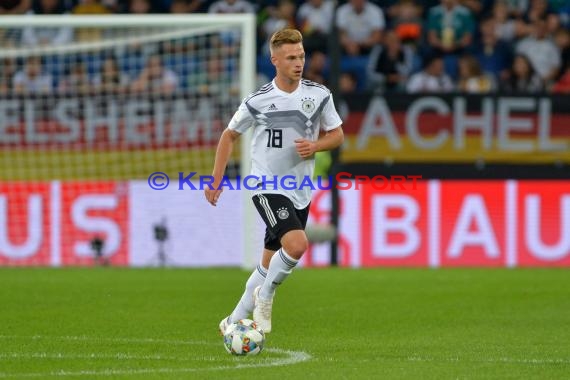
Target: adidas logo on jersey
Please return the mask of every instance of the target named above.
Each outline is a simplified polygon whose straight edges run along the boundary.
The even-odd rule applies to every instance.
[[[277,106],[276,108],[275,104],[272,103],[268,108],[268,111],[277,111]]]

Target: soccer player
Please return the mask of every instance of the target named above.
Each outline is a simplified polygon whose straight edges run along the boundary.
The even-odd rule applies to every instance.
[[[272,82],[266,84],[243,100],[220,139],[217,149],[213,172],[214,180],[212,188],[204,190],[208,202],[215,206],[222,192],[222,188],[218,189],[234,144],[240,135],[249,128],[253,128],[252,155],[252,175],[259,179],[295,175],[298,184],[305,178],[311,178],[314,170],[314,156],[316,152],[334,149],[343,142],[342,122],[335,108],[330,91],[324,86],[302,78],[305,56],[301,33],[294,29],[284,29],[274,33],[270,40],[271,63],[276,67],[276,75]],[[232,313],[220,322],[219,328],[222,335],[229,324],[247,317],[253,310],[253,318],[265,333],[271,332],[271,316],[273,300],[276,288],[287,278],[308,247],[308,241],[304,230],[308,216],[312,190],[307,185],[290,191],[268,183],[259,183],[257,189],[253,191],[253,201],[266,226],[263,255],[260,262],[247,281],[244,293]]]

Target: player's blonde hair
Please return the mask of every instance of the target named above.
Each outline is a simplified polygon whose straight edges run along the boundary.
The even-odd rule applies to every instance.
[[[290,28],[286,28],[278,31],[273,34],[270,40],[270,48],[271,52],[285,44],[293,44],[302,43],[303,39],[301,32],[299,30]]]

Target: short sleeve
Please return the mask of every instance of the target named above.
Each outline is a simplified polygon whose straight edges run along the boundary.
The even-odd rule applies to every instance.
[[[374,31],[377,30],[384,30],[385,28],[385,21],[384,14],[381,8],[372,4],[371,3],[369,9],[368,7],[368,12],[370,23],[371,26]]]
[[[336,23],[338,28],[343,29],[347,29],[348,25],[346,4],[344,5],[339,7],[337,11]]]
[[[237,132],[241,134],[245,132],[249,128],[253,125],[254,119],[252,115],[246,106],[245,102],[242,102],[238,109],[234,114],[228,125],[228,128]]]
[[[323,109],[320,120],[321,125],[321,129],[325,131],[330,131],[342,125],[342,120],[338,114],[335,107],[332,95],[329,95],[328,100]]]

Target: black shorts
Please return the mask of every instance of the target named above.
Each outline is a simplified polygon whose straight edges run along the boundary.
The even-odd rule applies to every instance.
[[[281,239],[284,234],[293,230],[304,230],[308,219],[310,204],[305,208],[300,210],[295,208],[291,200],[283,195],[277,194],[258,194],[253,196],[253,201],[258,211],[266,225],[266,230],[264,242],[265,249],[276,251],[281,248]]]

